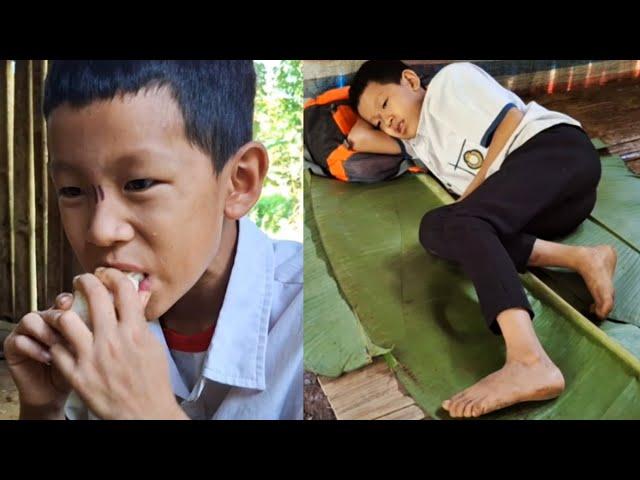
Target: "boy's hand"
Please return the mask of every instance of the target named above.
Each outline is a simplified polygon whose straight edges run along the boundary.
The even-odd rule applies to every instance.
[[[64,405],[70,393],[71,388],[58,369],[51,362],[50,347],[63,340],[49,325],[53,317],[69,309],[72,303],[72,295],[68,293],[61,293],[56,299],[53,307],[45,311],[28,313],[20,321],[4,342],[4,352],[9,370],[18,390],[20,399],[20,419],[64,419]]]
[[[144,313],[150,292],[137,292],[129,279],[121,271],[111,268],[97,269],[95,274],[83,274],[75,279],[74,287],[82,291],[86,297],[92,321],[92,331],[75,312],[68,312],[56,318],[51,319],[50,323],[68,343],[69,347],[56,343],[51,349],[52,360],[92,413],[103,419],[152,419],[187,418],[175,400],[170,382],[168,364],[163,348],[148,327]],[[114,295],[113,303],[109,295],[109,290]]]

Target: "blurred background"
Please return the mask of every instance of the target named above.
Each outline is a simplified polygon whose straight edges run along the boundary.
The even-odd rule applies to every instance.
[[[260,201],[253,209],[250,216],[261,228],[274,238],[302,241],[302,158],[303,154],[302,135],[302,112],[303,78],[301,60],[261,60],[255,62],[258,81],[258,90],[254,123],[254,139],[264,143],[269,152],[271,164]]]

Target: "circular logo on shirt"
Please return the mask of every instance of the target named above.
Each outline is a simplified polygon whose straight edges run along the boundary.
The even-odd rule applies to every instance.
[[[479,169],[482,165],[484,159],[480,151],[476,150],[471,150],[466,152],[465,151],[463,158],[465,162],[470,168],[475,169]]]

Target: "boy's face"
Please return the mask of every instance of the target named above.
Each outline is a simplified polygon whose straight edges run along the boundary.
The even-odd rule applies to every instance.
[[[358,114],[369,123],[392,137],[403,139],[410,139],[416,136],[422,104],[425,92],[421,87],[419,77],[411,70],[404,70],[400,83],[382,84],[374,82],[370,82],[362,93],[358,107]]]
[[[132,264],[131,268],[115,267],[123,270],[139,270],[149,275],[152,295],[146,309],[147,318],[153,319],[163,314],[196,283],[213,261],[220,247],[226,200],[228,195],[226,168],[219,175],[214,174],[211,157],[190,144],[185,135],[184,122],[178,106],[167,90],[153,88],[134,95],[116,96],[113,100],[96,102],[78,109],[64,104],[53,111],[48,120],[48,131],[51,173],[58,197],[62,221],[68,239],[80,263],[87,272],[93,272],[97,267],[115,263]]]

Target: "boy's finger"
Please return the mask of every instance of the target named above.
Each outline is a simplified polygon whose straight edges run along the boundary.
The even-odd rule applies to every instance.
[[[61,344],[57,344],[50,348],[50,354],[52,358],[52,361],[67,382],[76,390],[78,385],[74,385],[73,381],[77,363],[76,360],[70,351]]]
[[[17,334],[9,341],[12,341],[15,351],[35,361],[49,365],[52,359],[52,357],[47,348],[32,338],[26,335]]]
[[[120,323],[127,323],[140,321],[140,309],[144,307],[145,298],[141,294],[137,292],[130,279],[122,271],[112,268],[96,269],[96,275],[113,294],[115,307],[118,317]]]
[[[83,274],[78,276],[74,280],[74,287],[82,293],[86,300],[88,308],[90,320],[90,327],[96,337],[105,337],[110,335],[110,333],[116,330],[118,321],[115,310],[112,296],[107,288],[99,278],[92,274]]]
[[[62,337],[50,326],[46,322],[42,317],[42,313],[31,312],[23,317],[16,329],[16,333],[26,335],[33,338],[43,344],[49,347],[55,343],[62,341]]]
[[[57,296],[55,300],[54,309],[58,309],[69,310],[73,302],[73,295],[67,292],[63,292]]]
[[[62,335],[72,350],[76,352],[78,358],[89,355],[93,344],[93,335],[87,326],[75,312],[71,311],[61,311],[46,311],[41,314],[43,319],[53,328]],[[54,345],[61,345],[61,343],[55,343]]]

